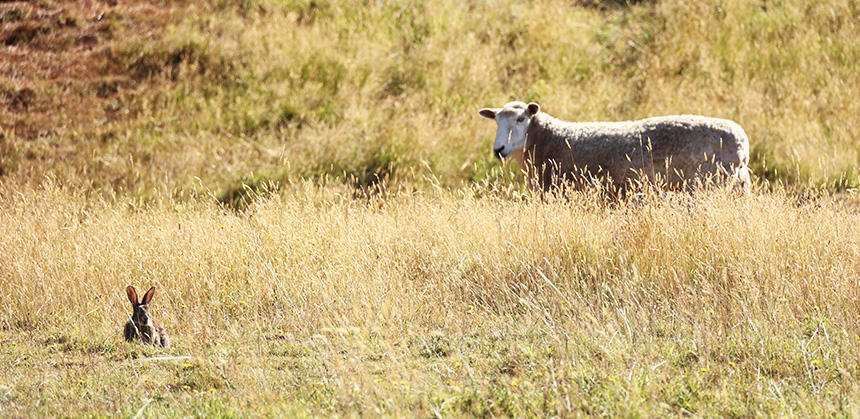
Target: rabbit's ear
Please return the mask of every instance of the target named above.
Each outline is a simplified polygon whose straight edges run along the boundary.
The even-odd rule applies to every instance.
[[[155,288],[154,286],[147,291],[143,297],[141,304],[148,305],[150,302],[154,294]]]
[[[135,305],[139,303],[138,302],[136,291],[134,287],[129,285],[126,289],[128,298],[131,303]]]

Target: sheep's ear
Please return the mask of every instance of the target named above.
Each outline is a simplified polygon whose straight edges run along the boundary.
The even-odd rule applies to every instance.
[[[154,294],[155,288],[154,286],[148,290],[144,296],[142,301],[141,304],[145,305],[149,304]]]
[[[536,103],[532,102],[527,105],[527,113],[529,116],[533,116],[539,112],[540,111],[540,107],[541,106]]]
[[[139,303],[138,302],[136,291],[134,287],[129,285],[126,289],[128,298],[131,303],[135,305]]]
[[[495,119],[496,115],[499,110],[500,109],[484,108],[479,110],[479,115],[489,119]]]

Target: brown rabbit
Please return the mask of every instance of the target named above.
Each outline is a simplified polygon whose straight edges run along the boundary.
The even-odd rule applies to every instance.
[[[136,291],[133,286],[128,286],[126,289],[129,301],[133,304],[133,314],[132,319],[125,324],[124,332],[125,340],[130,341],[140,339],[144,343],[149,343],[157,346],[168,347],[169,343],[169,339],[163,327],[159,324],[155,323],[149,313],[149,304],[155,291],[155,287],[150,288],[143,297],[142,301],[138,302]]]

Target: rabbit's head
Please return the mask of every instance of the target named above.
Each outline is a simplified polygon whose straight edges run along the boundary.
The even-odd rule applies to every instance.
[[[152,326],[152,319],[149,313],[149,304],[154,294],[155,287],[150,288],[145,294],[139,303],[138,300],[135,288],[129,285],[126,289],[129,300],[133,306],[133,314],[132,318],[135,325],[144,326]]]

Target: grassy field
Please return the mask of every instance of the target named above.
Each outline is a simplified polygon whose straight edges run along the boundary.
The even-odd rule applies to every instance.
[[[855,1],[783,2],[702,1],[586,2],[356,1],[54,2],[0,3],[0,416],[105,415],[138,416],[359,415],[414,416],[860,416],[860,145],[855,132],[860,123],[860,8]],[[747,129],[753,151],[754,193],[746,198],[722,191],[608,203],[589,192],[542,200],[526,191],[516,165],[501,167],[489,153],[495,127],[475,112],[513,99],[537,101],[550,114],[569,120],[617,120],[680,112],[731,118]],[[152,311],[172,336],[168,350],[125,343],[121,329],[130,312],[124,286],[157,287]]]
[[[834,200],[796,207],[779,194],[757,195],[748,203],[723,194],[611,208],[593,205],[589,196],[554,202],[522,200],[506,195],[476,196],[477,191],[444,192],[365,201],[307,184],[293,186],[294,197],[262,199],[242,214],[200,204],[168,204],[142,209],[129,202],[110,203],[83,198],[54,187],[21,193],[4,189],[0,226],[2,273],[2,409],[8,415],[64,412],[131,415],[146,404],[146,414],[293,414],[550,415],[589,414],[655,415],[691,413],[708,416],[793,415],[856,415],[860,406],[860,285],[860,212]],[[154,313],[171,331],[174,345],[165,351],[122,342],[120,330],[130,308],[122,290],[129,282],[143,288],[155,284]],[[147,358],[168,355],[192,357],[154,362]]]
[[[805,189],[842,190],[859,186],[860,146],[854,129],[860,122],[856,98],[860,96],[860,9],[854,1],[784,2],[706,1],[693,4],[669,0],[626,6],[586,7],[566,1],[526,2],[399,1],[368,5],[358,1],[244,1],[240,5],[216,1],[167,3],[161,6],[122,0],[116,7],[96,2],[88,8],[72,4],[54,8],[13,3],[3,6],[4,72],[0,93],[4,101],[0,169],[5,179],[30,182],[51,174],[80,187],[137,196],[199,197],[213,194],[230,203],[242,198],[242,185],[281,184],[300,177],[349,179],[363,187],[381,178],[419,188],[429,176],[448,189],[501,177],[489,150],[494,126],[475,115],[479,107],[499,106],[513,99],[540,102],[546,112],[569,120],[613,120],[692,112],[736,120],[747,130],[753,150],[752,166],[758,179],[783,182]]]

